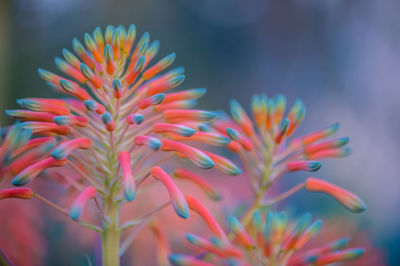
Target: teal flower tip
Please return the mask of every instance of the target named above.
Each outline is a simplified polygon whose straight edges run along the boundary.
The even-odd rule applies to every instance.
[[[313,162],[309,162],[309,171],[313,171],[312,172],[319,170],[322,166],[322,164],[321,163],[316,161],[311,161]]]
[[[348,245],[350,239],[348,238],[350,237],[344,237],[340,239],[338,239],[338,240],[334,242],[332,246],[336,249],[341,249]]]
[[[79,208],[72,207],[70,211],[69,215],[71,219],[75,220],[79,219],[79,218],[81,215],[81,209]]]
[[[367,206],[365,202],[360,199],[358,199],[358,201],[356,205],[352,206],[351,210],[350,208],[349,210],[355,213],[359,213],[363,212],[367,210]]]
[[[5,110],[5,114],[9,116],[11,116],[17,112],[14,110]]]
[[[161,104],[163,101],[165,97],[165,94],[161,93],[159,94],[154,95],[152,101],[153,99],[153,104]]]
[[[170,254],[169,257],[170,262],[175,265],[182,265],[181,263],[183,258],[182,255],[178,254]]]
[[[172,71],[176,77],[177,76],[183,75],[184,71],[185,73],[185,68],[183,67],[178,67],[176,68]]]
[[[171,85],[173,86],[177,86],[181,84],[184,80],[185,79],[185,75],[182,75],[178,76],[170,80]]]
[[[194,135],[196,132],[197,131],[189,127],[184,126],[186,127],[181,127],[181,131],[179,132],[182,136],[186,137],[190,137]]]
[[[356,258],[357,258],[364,254],[365,253],[365,249],[363,248],[355,248],[351,250],[351,252],[353,256],[351,257]]]
[[[202,124],[200,125],[199,125],[198,129],[200,130],[198,131],[205,132],[210,132],[211,130],[210,126],[206,124]]]
[[[235,130],[231,128],[226,128],[226,132],[229,137],[233,140],[237,140],[239,137],[239,132],[238,132]]]
[[[321,228],[323,224],[323,221],[322,220],[319,220],[315,221],[313,225],[312,225],[314,230],[317,232],[319,232],[319,231]]]
[[[205,88],[196,88],[195,90],[194,88],[194,93],[195,91],[196,95],[200,96],[204,95],[207,91],[207,89]]]
[[[23,106],[24,106],[24,99],[17,99],[16,102],[18,105]]]
[[[18,186],[22,186],[26,184],[27,182],[27,180],[25,180],[22,178],[18,176],[14,178],[11,183],[13,184],[11,185]]]
[[[318,257],[317,255],[312,255],[307,257],[306,257],[305,261],[308,263],[314,263]]]
[[[85,107],[89,110],[93,111],[96,107],[96,103],[92,100],[85,100],[84,103]]]
[[[117,79],[117,78],[113,80],[112,83],[112,87],[116,90],[120,90],[122,88],[122,84],[120,80],[121,79]]]
[[[184,219],[188,219],[189,217],[189,210],[187,205],[186,205],[179,208],[178,206],[174,206],[174,208],[179,217],[183,218]]]
[[[134,114],[133,119],[133,120],[135,124],[140,125],[142,122],[143,124],[144,118],[144,116],[140,114]]]
[[[54,149],[51,153],[51,155],[54,159],[58,160],[65,159],[66,157],[63,149],[58,148]]]
[[[142,69],[142,66],[143,68],[145,62],[145,58],[144,56],[140,56],[135,65],[134,68],[136,70]]]
[[[54,123],[56,123],[56,124],[61,126],[65,125],[66,120],[66,116],[58,116],[53,118]]]
[[[215,163],[213,162],[211,158],[206,155],[205,155],[201,161],[200,160],[199,165],[201,168],[208,169],[213,168],[215,165]]]
[[[232,169],[231,174],[233,176],[242,174],[242,171],[238,166],[234,165],[236,166]]]
[[[111,114],[108,112],[104,113],[101,117],[101,118],[104,124],[108,124],[112,122],[113,119],[112,118]]]
[[[348,137],[343,137],[339,139],[339,141],[340,145],[344,146],[345,145],[350,141],[350,138]]]
[[[203,115],[204,115],[204,120],[211,120],[215,118],[216,118],[216,113],[214,112],[209,111],[205,111]]]
[[[191,234],[187,233],[188,234],[185,234],[186,239],[191,243],[192,243],[192,244],[196,242],[197,238],[197,237]]]
[[[156,138],[153,138],[149,139],[149,147],[152,149],[157,151],[158,150],[161,148],[162,144],[160,140]]]
[[[129,202],[133,201],[136,197],[136,195],[135,191],[130,190],[128,191],[124,191],[124,195],[125,199]]]
[[[48,73],[49,72],[41,68],[38,68],[37,70],[39,75],[42,77]]]

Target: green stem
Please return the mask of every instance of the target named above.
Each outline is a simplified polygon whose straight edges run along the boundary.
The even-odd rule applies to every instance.
[[[103,266],[119,266],[119,257],[120,239],[120,235],[121,231],[119,227],[119,205],[114,201],[113,192],[111,192],[109,196],[105,199],[104,206],[104,211],[106,215],[110,218],[110,222],[104,222],[103,229],[101,234],[102,246],[102,250]]]
[[[252,219],[252,217],[254,213],[259,207],[264,197],[267,188],[262,188],[257,194],[252,204],[244,215],[241,221],[243,226],[247,226],[248,224]]]

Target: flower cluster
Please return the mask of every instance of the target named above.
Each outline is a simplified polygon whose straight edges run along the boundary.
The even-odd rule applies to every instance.
[[[323,222],[319,220],[312,222],[311,214],[307,213],[294,222],[289,221],[287,215],[283,212],[265,212],[256,210],[253,215],[252,221],[246,230],[235,216],[228,217],[228,224],[233,236],[234,242],[227,245],[219,238],[215,236],[208,239],[196,235],[190,234],[186,235],[187,240],[193,245],[203,251],[197,257],[179,254],[171,254],[169,258],[171,262],[177,265],[215,265],[214,262],[218,265],[291,265],[295,266],[316,265],[325,265],[336,262],[355,259],[359,257],[364,253],[364,249],[360,248],[345,248],[349,241],[347,237],[342,238],[318,247],[310,249],[304,247],[320,230]]]
[[[208,129],[229,136],[232,140],[227,146],[231,151],[239,155],[244,166],[255,196],[255,209],[263,205],[271,205],[286,198],[292,194],[303,188],[312,192],[319,192],[327,194],[339,201],[343,206],[353,212],[363,212],[366,208],[365,203],[358,197],[352,193],[328,182],[311,176],[304,182],[273,199],[266,199],[265,195],[270,187],[282,176],[287,172],[304,171],[313,172],[320,169],[321,164],[318,160],[329,158],[339,158],[350,154],[350,148],[346,147],[349,139],[345,137],[334,139],[327,139],[339,129],[338,123],[332,125],[301,137],[291,138],[305,116],[305,108],[301,100],[296,101],[285,118],[286,99],[282,94],[268,99],[265,95],[254,95],[252,102],[252,111],[254,119],[254,123],[249,117],[242,106],[235,100],[231,100],[231,118],[223,113],[218,118],[209,124]]]
[[[15,197],[23,199],[37,198],[85,226],[100,232],[103,240],[104,265],[114,265],[118,259],[118,250],[121,230],[137,225],[138,218],[124,225],[120,225],[119,214],[122,205],[134,200],[136,196],[150,188],[154,182],[161,182],[169,193],[170,201],[150,213],[151,214],[171,203],[176,213],[183,218],[189,217],[189,207],[183,194],[171,177],[163,166],[174,154],[189,161],[200,168],[207,169],[215,167],[225,173],[235,175],[240,173],[240,169],[230,161],[216,154],[204,151],[183,143],[180,138],[221,146],[227,145],[231,140],[223,135],[196,131],[201,124],[215,119],[215,112],[191,109],[206,90],[201,88],[170,92],[184,81],[183,68],[179,67],[169,71],[165,71],[173,62],[176,56],[173,52],[152,65],[159,48],[159,41],[151,41],[148,33],[143,34],[135,46],[136,29],[133,24],[127,30],[122,26],[108,26],[104,33],[97,27],[92,34],[84,34],[84,45],[77,39],[72,40],[74,53],[63,49],[63,58],[56,58],[55,63],[66,78],[40,68],[39,75],[56,91],[69,97],[63,99],[31,98],[20,99],[16,102],[22,109],[5,111],[9,116],[18,121],[9,131],[0,149],[2,182],[6,183],[11,179],[12,186],[26,186],[37,177],[47,175],[60,180],[78,194],[68,210],[35,193],[28,187],[4,189],[0,191],[0,199]],[[213,199],[218,199],[218,195],[208,183],[187,170],[177,169],[176,176],[189,180],[203,188]],[[85,208],[92,199],[95,204],[88,212],[92,219],[100,216],[100,220],[89,222],[83,219]]]
[[[309,225],[311,219],[308,214],[295,225],[288,223],[286,215],[282,213],[276,214],[270,213],[264,218],[260,213],[268,209],[274,208],[274,205],[302,189],[327,194],[335,199],[352,212],[363,212],[366,208],[365,203],[356,195],[340,187],[318,178],[310,177],[303,182],[274,197],[266,197],[271,186],[282,176],[287,172],[304,171],[314,172],[321,168],[320,159],[342,157],[349,154],[350,149],[344,146],[348,143],[348,137],[325,140],[339,129],[339,124],[335,124],[307,135],[291,139],[291,137],[305,116],[305,106],[298,99],[285,117],[286,98],[281,94],[269,99],[264,95],[254,95],[252,102],[252,108],[254,123],[246,113],[243,107],[235,100],[231,101],[231,118],[222,112],[217,119],[202,126],[204,131],[222,134],[232,139],[227,148],[240,156],[253,190],[253,198],[250,205],[242,216],[240,220],[233,216],[228,216],[228,225],[231,231],[229,240],[237,239],[244,249],[244,253],[234,248],[227,238],[215,234],[209,239],[189,234],[186,236],[190,243],[207,251],[207,255],[192,256],[175,254],[170,255],[171,262],[178,265],[208,265],[217,257],[222,258],[230,265],[235,265],[235,259],[241,262],[241,265],[287,265],[322,265],[342,260],[357,258],[363,253],[363,249],[354,249],[339,251],[345,245],[333,243],[324,248],[303,253],[296,252],[321,228],[321,221]]]

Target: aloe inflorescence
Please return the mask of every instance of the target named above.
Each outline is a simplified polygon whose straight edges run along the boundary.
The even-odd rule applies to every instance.
[[[119,265],[119,258],[127,249],[136,234],[125,236],[124,231],[133,227],[141,228],[147,225],[157,238],[159,264],[200,265],[221,264],[238,265],[322,265],[338,261],[357,258],[363,253],[362,249],[344,249],[348,241],[340,240],[316,249],[300,251],[304,244],[316,234],[321,226],[321,221],[311,223],[311,216],[305,215],[296,222],[290,222],[283,212],[267,212],[277,204],[301,189],[330,195],[353,213],[366,210],[364,202],[355,194],[319,178],[311,177],[275,197],[268,196],[270,189],[285,173],[299,171],[316,172],[321,166],[321,159],[342,157],[349,154],[348,138],[328,139],[340,126],[336,124],[301,137],[292,137],[305,115],[305,107],[299,99],[285,115],[286,99],[282,94],[269,99],[264,95],[254,95],[252,102],[253,121],[235,99],[231,103],[231,116],[217,112],[193,109],[197,101],[207,91],[202,88],[178,90],[185,78],[182,66],[167,71],[177,57],[174,52],[156,62],[160,42],[150,40],[150,34],[144,33],[136,42],[136,28],[132,24],[127,30],[122,26],[107,26],[104,32],[98,27],[91,34],[85,33],[83,42],[73,38],[73,53],[65,48],[54,61],[61,75],[39,68],[39,76],[53,89],[65,98],[26,98],[17,100],[20,109],[5,112],[17,122],[2,130],[0,146],[0,199],[16,198],[25,200],[38,199],[81,225],[99,233],[102,241],[103,265]],[[209,146],[227,149],[239,157],[253,192],[251,202],[241,215],[228,215],[226,225],[220,225],[202,202],[179,188],[179,181],[183,180],[196,186],[212,200],[221,200],[222,195],[218,188],[191,168],[178,166],[182,162],[203,169],[215,168],[220,173],[232,176],[242,174],[242,170],[231,160],[214,152]],[[165,225],[155,218],[155,214],[170,205],[178,216],[187,220],[192,213],[198,214],[210,232],[210,237],[187,234],[187,240],[202,250],[202,254],[186,255],[172,253],[163,229]],[[133,216],[125,223],[120,223],[121,207],[142,195],[158,199],[157,192],[152,192],[154,182],[162,184],[169,196],[168,201],[143,216]],[[43,178],[53,178],[60,186],[67,187],[73,198],[67,207],[30,187],[32,182]]]

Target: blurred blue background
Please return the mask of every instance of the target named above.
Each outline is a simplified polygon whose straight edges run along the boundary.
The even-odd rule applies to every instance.
[[[341,121],[342,128],[340,134],[350,136],[353,153],[349,158],[326,163],[318,175],[342,185],[360,195],[368,204],[368,211],[360,215],[342,214],[358,221],[362,229],[371,234],[374,244],[379,248],[389,263],[395,266],[400,259],[400,231],[399,224],[400,182],[399,178],[400,146],[399,136],[400,125],[398,116],[400,112],[400,1],[392,0],[285,0],[279,1],[257,0],[148,0],[144,1],[86,0],[0,0],[0,102],[2,110],[14,107],[16,98],[29,97],[50,97],[52,93],[37,76],[37,67],[54,70],[53,57],[60,56],[62,47],[70,49],[73,36],[82,39],[84,32],[91,32],[96,26],[136,24],[139,36],[146,31],[161,42],[161,55],[174,51],[178,54],[176,64],[185,66],[186,74],[185,87],[206,87],[209,91],[200,104],[202,108],[227,110],[230,98],[237,98],[248,108],[252,93],[265,93],[269,95],[284,93],[292,104],[297,97],[302,99],[307,107],[307,117],[299,131],[304,132],[317,129],[334,122]],[[321,212],[332,203],[313,196],[305,197],[301,194],[292,199],[297,208],[306,209],[303,204],[312,205]],[[9,122],[2,112],[0,119],[2,124]],[[298,180],[287,178],[287,182],[295,184]]]

